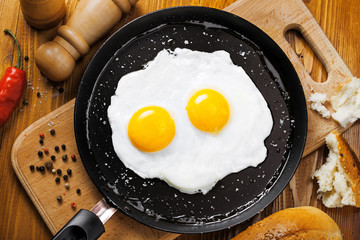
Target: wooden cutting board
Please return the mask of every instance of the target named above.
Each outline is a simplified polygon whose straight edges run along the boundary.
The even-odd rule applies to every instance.
[[[289,1],[283,0],[268,1],[256,0],[240,0],[223,9],[238,15],[256,25],[270,36],[282,49],[286,54],[292,63],[301,81],[305,94],[307,100],[311,93],[317,92],[320,93],[326,93],[329,99],[335,94],[339,85],[347,81],[353,75],[324,33],[310,12],[301,0],[293,0]],[[291,29],[295,29],[301,32],[304,37],[323,64],[328,74],[327,81],[322,83],[314,81],[306,70],[300,59],[285,38],[285,32]],[[349,126],[345,129],[331,119],[329,120],[322,117],[319,114],[308,108],[308,127],[307,142],[303,157],[312,152],[324,144],[324,137],[331,131],[335,129],[341,132],[345,131]],[[330,111],[333,112],[330,104],[326,104]]]
[[[22,132],[13,145],[12,156],[12,165],[19,179],[44,220],[52,233],[54,234],[66,224],[79,209],[86,209],[90,210],[102,197],[93,183],[87,174],[79,156],[75,140],[73,125],[74,99],[56,110],[37,121]],[[174,239],[177,235],[155,230],[137,222],[117,211],[105,226],[106,231],[103,235],[102,239],[146,239],[153,240],[157,239],[166,240]],[[61,169],[62,175],[55,174],[50,171],[46,170],[42,173],[36,170],[30,171],[30,165],[39,166],[44,166],[45,162],[52,162],[54,170]],[[38,157],[38,151],[44,151],[45,147],[50,152],[42,157]],[[67,173],[67,169],[71,169],[72,173],[66,182],[63,177]],[[40,138],[39,133],[44,133],[43,145],[39,143]],[[49,129],[55,129],[55,135],[50,134]],[[60,177],[60,183],[55,182],[55,177]],[[57,196],[62,196],[62,202],[57,201]],[[65,161],[61,158],[66,154],[68,159]],[[55,161],[50,160],[52,155],[56,157]],[[71,203],[76,203],[76,208],[72,208]],[[55,151],[55,146],[59,146],[59,152]],[[75,162],[71,157],[72,153],[76,158]],[[65,183],[69,184],[69,189],[65,188]],[[75,191],[80,188],[80,195]],[[65,150],[60,146],[65,145]]]
[[[76,146],[73,127],[73,117],[74,99],[55,111],[47,115],[30,126],[20,135],[14,144],[12,152],[12,165],[20,181],[52,233],[57,232],[80,208],[91,209],[102,197],[89,178],[80,160]],[[327,94],[329,98],[334,94],[337,86],[348,79],[352,75],[311,14],[301,0],[286,1],[282,0],[267,1],[259,0],[240,0],[225,9],[246,19],[259,27],[275,40],[287,55],[293,64],[301,80],[307,99],[313,91]],[[118,212],[106,224],[106,232],[101,239],[174,239],[179,235],[158,231],[140,224]],[[324,65],[328,73],[328,80],[324,83],[318,83],[312,80],[294,51],[285,39],[284,34],[287,30],[295,28],[301,32],[312,47]],[[307,141],[304,156],[316,149],[324,143],[324,136],[334,129],[345,131],[338,124],[331,120],[324,119],[311,110],[307,110],[309,123]],[[56,159],[53,164],[56,169],[61,169],[63,173],[69,168],[74,172],[68,181],[70,188],[66,189],[62,177],[59,184],[55,183],[56,175],[48,171],[41,173],[36,171],[32,172],[28,166],[32,165],[39,166],[50,160],[50,155],[55,155]],[[39,159],[37,152],[45,148],[49,148],[49,154]],[[66,144],[66,149],[55,152],[54,147]],[[45,133],[43,146],[39,142],[39,133]],[[76,163],[69,157],[73,153],[77,158]],[[62,203],[55,200],[58,195],[63,197]],[[66,153],[68,157],[67,162],[61,159]],[[56,131],[54,136],[49,133],[50,128]],[[77,206],[74,210],[70,205],[74,201]],[[76,193],[77,188],[81,189],[81,195]]]

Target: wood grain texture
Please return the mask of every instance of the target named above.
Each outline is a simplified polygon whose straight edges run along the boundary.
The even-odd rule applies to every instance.
[[[124,24],[139,16],[155,10],[167,7],[186,5],[207,6],[221,9],[236,1],[186,0],[179,1],[151,0],[140,0],[135,9],[121,20],[110,33],[92,47],[90,53],[78,61],[75,71],[68,80],[62,83],[55,84],[45,79],[39,72],[34,64],[34,52],[40,44],[52,39],[56,33],[56,29],[37,31],[27,25],[19,8],[19,2],[11,0],[2,0],[0,6],[0,29],[9,28],[18,36],[23,54],[29,56],[29,61],[23,62],[27,75],[28,86],[22,98],[28,100],[28,105],[20,105],[6,124],[0,127],[0,158],[2,162],[0,166],[0,204],[0,239],[48,239],[52,236],[13,171],[10,162],[12,145],[17,137],[27,126],[74,98],[83,72],[94,53],[106,38]],[[360,76],[360,43],[359,39],[360,27],[360,0],[306,0],[304,2],[348,67],[353,75]],[[339,209],[326,209],[316,198],[316,192],[317,186],[311,178],[303,178],[304,174],[317,168],[324,162],[327,152],[326,147],[322,147],[317,151],[311,154],[301,161],[299,168],[290,184],[280,196],[268,207],[257,216],[250,220],[248,224],[256,221],[281,209],[294,206],[307,205],[317,206],[331,216],[339,225],[342,232],[347,240],[360,238],[360,229],[358,225],[360,218],[360,213],[358,209],[347,207]],[[15,65],[16,58],[13,41],[7,36],[0,33],[0,72],[3,73],[8,66]],[[178,238],[183,240],[190,239],[229,239],[247,226],[238,226],[227,230],[209,234],[197,235],[183,235]],[[359,157],[360,151],[359,136],[360,124],[356,123],[343,134]],[[304,49],[302,57],[307,59],[306,64],[308,71],[317,71],[316,61],[311,61],[312,57]],[[65,21],[73,11],[78,2],[77,0],[68,0],[66,3],[67,9]],[[294,35],[292,44],[299,49],[303,49],[303,42]],[[66,90],[62,93],[57,92],[60,87]],[[37,91],[41,93],[40,99],[36,95]]]

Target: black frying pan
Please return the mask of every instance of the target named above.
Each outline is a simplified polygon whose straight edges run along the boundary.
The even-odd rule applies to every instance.
[[[307,127],[307,116],[305,98],[299,79],[291,63],[277,44],[260,29],[243,19],[230,13],[214,9],[201,7],[178,7],[157,11],[141,17],[123,27],[108,39],[93,57],[82,78],[75,106],[75,134],[79,152],[84,165],[90,177],[109,204],[143,224],[162,230],[179,233],[201,233],[221,230],[240,223],[250,218],[262,210],[280,194],[293,176],[301,158],[305,143]],[[177,47],[208,52],[219,50],[227,50],[236,65],[242,66],[264,96],[271,110],[274,121],[272,132],[265,142],[268,152],[266,160],[256,168],[252,167],[225,177],[206,195],[200,194],[189,195],[180,192],[159,179],[143,179],[125,167],[115,153],[112,145],[111,130],[107,116],[107,110],[120,78],[126,74],[143,68],[144,64],[153,59],[159,51],[165,48],[173,50]]]

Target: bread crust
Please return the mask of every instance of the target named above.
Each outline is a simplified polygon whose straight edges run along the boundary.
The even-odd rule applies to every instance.
[[[288,208],[275,213],[260,221],[251,226],[240,234],[233,238],[233,240],[301,240],[318,240],[322,239],[333,240],[343,240],[342,235],[338,226],[332,218],[318,208],[307,206],[306,207]]]
[[[338,131],[334,130],[331,132],[336,135],[337,142],[338,144],[337,146],[339,154],[339,161],[345,173],[348,177],[353,182],[352,189],[355,199],[355,203],[356,207],[360,207],[360,164],[358,159],[356,155],[351,148],[347,142],[341,135]]]

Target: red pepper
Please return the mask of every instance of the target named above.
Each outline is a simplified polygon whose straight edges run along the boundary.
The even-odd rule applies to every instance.
[[[10,34],[14,39],[16,43],[18,51],[18,58],[16,67],[11,67],[7,68],[4,75],[0,81],[0,126],[4,124],[8,119],[12,113],[19,103],[26,84],[26,78],[25,80],[26,73],[20,68],[21,58],[20,46],[18,41],[14,34],[9,30],[5,28],[4,32]]]

